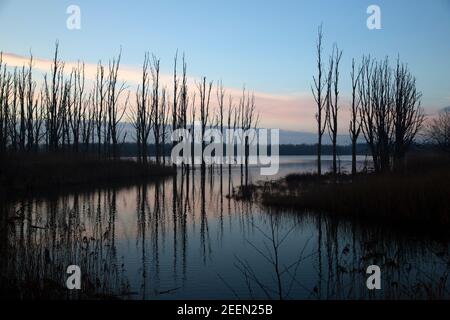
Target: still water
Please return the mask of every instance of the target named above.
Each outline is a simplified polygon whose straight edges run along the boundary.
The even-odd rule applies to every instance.
[[[1,209],[8,218],[1,236],[0,270],[3,280],[13,285],[21,296],[28,297],[28,291],[50,286],[63,287],[68,276],[65,272],[68,265],[79,265],[82,273],[82,289],[78,291],[61,290],[58,298],[116,297],[126,299],[314,299],[397,298],[408,299],[431,298],[448,298],[450,287],[447,277],[450,265],[449,243],[394,233],[385,228],[355,225],[350,222],[338,221],[326,215],[312,212],[276,212],[251,202],[236,201],[227,197],[229,191],[240,184],[240,168],[232,167],[230,179],[228,167],[224,167],[222,177],[218,168],[202,177],[199,169],[188,175],[179,171],[177,176],[160,182],[123,188],[113,188],[38,199],[24,199],[9,205],[1,204]],[[282,156],[278,177],[289,173],[310,172],[315,169],[315,157],[301,156]],[[380,266],[382,290],[369,291],[366,286],[366,268],[373,264]],[[252,181],[268,179],[259,175],[259,168],[253,166],[250,171]],[[351,157],[340,157],[341,170],[349,170]],[[331,167],[330,158],[325,157],[323,167]],[[366,165],[365,157],[358,158],[360,168]]]

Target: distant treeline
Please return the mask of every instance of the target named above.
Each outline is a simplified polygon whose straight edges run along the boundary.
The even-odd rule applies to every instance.
[[[317,144],[281,144],[279,147],[279,154],[283,156],[296,155],[317,155]],[[138,146],[134,143],[124,143],[119,146],[120,154],[125,157],[135,157],[138,153]],[[425,144],[413,144],[411,147],[410,152],[422,151],[429,152],[440,151],[437,145],[427,143]],[[356,146],[356,155],[371,155],[369,146],[364,143],[358,143]],[[347,145],[337,145],[337,154],[342,155],[352,155],[352,144]],[[333,155],[333,145],[322,145],[321,149],[322,151],[322,155]],[[152,157],[156,155],[156,149],[154,144],[148,144],[148,155]],[[167,144],[161,149],[165,150],[164,155],[168,157],[170,156],[171,144]],[[267,152],[270,156],[270,147]]]
[[[284,144],[279,146],[279,155],[317,155],[317,145],[313,144]],[[133,157],[138,156],[138,147],[136,143],[124,143],[119,146],[120,154],[125,157]],[[341,146],[337,146],[338,154],[343,155],[350,155],[352,150],[352,145],[343,145]],[[366,144],[362,143],[357,145],[357,151],[356,151],[358,155],[365,155],[370,154],[369,148]],[[332,145],[322,145],[322,155],[332,155]],[[148,156],[156,156],[156,149],[155,144],[148,144]],[[170,156],[171,144],[167,144],[161,149],[165,150],[164,155],[166,156]],[[268,153],[270,156],[270,148],[268,148]]]

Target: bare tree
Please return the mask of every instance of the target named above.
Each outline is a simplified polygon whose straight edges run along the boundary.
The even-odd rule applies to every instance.
[[[373,161],[375,170],[377,171],[379,167],[378,160],[376,153],[375,143],[375,139],[374,110],[372,106],[371,99],[371,82],[373,70],[373,62],[370,57],[363,57],[362,61],[361,70],[361,75],[360,80],[358,83],[358,93],[361,104],[360,113],[361,129],[372,154]]]
[[[393,163],[395,171],[403,171],[405,154],[422,125],[424,120],[424,115],[419,103],[422,95],[416,88],[416,83],[415,79],[410,73],[407,66],[403,64],[397,58],[397,64],[395,72],[393,89],[394,101],[393,113],[394,111],[393,121],[394,139],[395,137],[394,146]]]
[[[3,55],[4,54],[0,53],[0,151],[1,153],[5,152],[8,144],[9,119],[10,99],[12,82],[12,78],[11,74],[7,72],[6,65],[3,64]]]
[[[235,111],[235,109],[233,105],[233,100],[231,95],[230,93],[228,100],[227,124],[227,127],[230,131],[232,127],[231,125],[231,121],[234,117]],[[227,155],[228,163],[228,186],[229,186],[228,190],[228,194],[231,194],[231,174],[232,160],[230,156],[231,155]],[[227,137],[227,144],[231,145],[234,149],[234,146],[233,135],[229,134]],[[235,127],[235,124],[232,126]]]
[[[74,77],[74,83],[73,102],[69,105],[68,112],[68,118],[70,126],[72,138],[73,138],[73,148],[75,152],[79,151],[79,141],[81,137],[81,133],[83,116],[85,105],[84,97],[85,81],[84,64],[76,66],[78,67],[73,71]]]
[[[371,151],[376,172],[384,172],[393,170],[401,170],[405,154],[413,141],[423,122],[424,117],[420,105],[421,94],[416,90],[415,81],[406,67],[398,62],[395,71],[390,68],[388,59],[374,63],[368,58],[363,58],[363,69],[359,89],[361,101],[361,116],[362,130]],[[394,167],[391,160],[393,159]]]
[[[188,122],[187,116],[188,112],[189,102],[189,97],[187,81],[187,66],[184,55],[183,53],[182,64],[182,77],[181,81],[180,100],[178,116],[178,123],[179,121],[178,127],[187,130],[188,128],[187,122]],[[189,164],[183,163],[183,170],[186,166],[189,175]],[[184,153],[183,156],[187,156]]]
[[[160,144],[161,136],[161,126],[160,103],[159,98],[160,92],[159,94],[160,88],[159,90],[160,80],[160,60],[153,55],[151,71],[152,73],[152,102],[151,108],[153,115],[152,120],[153,118],[153,125],[156,163],[160,165],[161,155],[161,148]]]
[[[245,185],[248,186],[248,176],[249,154],[249,144],[254,142],[249,140],[249,136],[246,132],[251,129],[256,129],[257,125],[259,121],[259,114],[257,114],[256,109],[255,98],[254,94],[250,95],[248,92],[245,100],[245,95],[243,95],[244,100],[242,105],[243,107],[242,117],[243,121],[242,122],[243,126],[242,128],[245,133],[244,144],[244,151],[245,173]],[[251,139],[257,139],[257,136],[252,136]]]
[[[441,111],[440,111],[436,118],[431,119],[426,129],[426,134],[428,141],[432,143],[437,145],[441,150],[445,152],[450,153],[450,109],[449,107]]]
[[[179,82],[177,76],[177,69],[178,51],[177,51],[174,58],[174,65],[173,86],[173,94],[172,115],[172,134],[177,129],[178,123],[178,86]],[[176,141],[172,141],[172,147],[175,147],[176,143]],[[173,167],[176,168],[176,164],[173,164]]]
[[[218,116],[217,114],[218,121],[217,121],[220,127],[220,131],[222,139],[223,139],[224,133],[224,128],[223,124],[224,118],[224,104],[225,90],[224,90],[222,81],[221,81],[217,83],[217,91],[216,93],[218,105]],[[223,156],[220,160],[220,176],[222,180],[223,170]],[[223,147],[223,140],[222,142],[222,149]],[[222,182],[221,184],[221,189],[222,187]]]
[[[165,86],[162,90],[161,97],[161,110],[160,114],[161,132],[162,152],[162,156],[163,164],[164,166],[166,164],[165,149],[166,140],[167,132],[167,126],[169,119],[169,109],[167,106],[167,101],[168,101],[166,92],[167,92]]]
[[[326,106],[326,94],[325,90],[326,80],[324,79],[323,72],[322,49],[322,41],[323,37],[322,24],[318,29],[318,38],[316,47],[317,51],[317,67],[318,73],[317,77],[313,77],[314,84],[311,88],[317,107],[316,115],[318,137],[317,150],[317,171],[318,175],[321,175],[321,157],[322,137],[324,133],[326,126],[326,118],[324,114],[324,110]]]
[[[106,98],[106,86],[105,73],[104,66],[99,61],[97,68],[96,78],[95,80],[92,97],[93,113],[94,122],[95,126],[94,130],[96,135],[96,139],[98,150],[97,149],[99,156],[102,151],[103,131],[104,125],[106,122],[105,102]]]
[[[150,101],[150,67],[151,69],[149,54],[145,53],[142,69],[142,75],[141,82],[138,86],[136,94],[136,110],[131,110],[133,123],[136,133],[136,141],[138,152],[138,158],[141,163],[147,163],[148,157],[148,139],[152,125],[153,108],[151,108],[154,102]]]
[[[200,110],[201,132],[201,148],[202,152],[201,161],[201,166],[202,172],[205,172],[205,162],[203,154],[205,147],[204,136],[205,138],[205,131],[208,124],[210,113],[209,115],[210,96],[213,83],[210,81],[207,87],[206,81],[206,77],[203,77],[202,82],[198,84],[198,87],[200,99]]]
[[[93,134],[94,114],[93,109],[91,104],[92,100],[92,93],[89,93],[88,98],[83,101],[82,117],[82,142],[84,146],[84,150],[85,152],[89,152],[89,145]]]
[[[332,57],[331,55],[330,60],[329,72],[327,82],[327,104],[326,102],[327,110],[327,117],[328,129],[332,145],[333,162],[332,163],[333,174],[336,175],[337,173],[337,140],[338,120],[338,116],[339,104],[338,106],[339,89],[338,85],[339,79],[339,65],[342,55],[342,51],[340,51],[336,45],[333,49]]]
[[[349,130],[352,146],[352,175],[355,175],[357,170],[356,165],[356,150],[357,142],[361,129],[361,124],[359,120],[360,108],[361,99],[357,94],[357,88],[362,72],[362,66],[355,72],[355,61],[356,60],[352,59],[352,69],[350,74],[352,83],[352,91],[351,118],[350,123]]]
[[[60,146],[63,150],[66,144],[68,144],[70,139],[69,130],[69,126],[68,111],[72,102],[71,97],[70,99],[73,79],[72,78],[73,74],[67,79],[64,78],[64,63],[60,61],[58,56],[59,50],[59,43],[56,42],[54,58],[53,58],[50,76],[50,81],[46,75],[44,76],[45,108],[45,125],[47,150],[52,151],[57,151]]]
[[[111,142],[112,148],[112,155],[114,158],[118,157],[118,152],[117,148],[120,132],[119,124],[126,110],[129,99],[129,95],[125,98],[125,103],[121,105],[119,100],[125,89],[125,83],[118,85],[118,73],[121,57],[121,53],[119,53],[118,57],[109,62],[109,67],[106,108],[107,106],[108,124],[106,138],[107,147]],[[110,151],[108,147],[108,154],[110,155]]]
[[[196,98],[196,94],[194,93],[192,97],[191,112],[191,134],[193,138],[192,140],[191,157],[191,162],[192,170],[195,171],[195,154],[194,150],[196,141],[195,133],[196,135],[195,128],[196,110],[196,106],[195,102]]]

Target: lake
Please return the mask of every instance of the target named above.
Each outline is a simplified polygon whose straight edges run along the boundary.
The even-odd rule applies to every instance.
[[[202,176],[200,169],[188,173],[178,170],[177,176],[160,182],[121,188],[109,188],[35,199],[29,198],[0,206],[4,217],[2,224],[0,270],[4,281],[24,284],[18,291],[25,296],[30,286],[64,286],[67,278],[66,269],[68,265],[79,265],[82,273],[82,290],[64,291],[58,298],[66,299],[82,297],[83,291],[126,299],[359,299],[391,299],[449,298],[450,285],[447,280],[450,264],[449,242],[421,238],[411,234],[403,234],[386,227],[362,225],[337,219],[325,213],[277,211],[263,207],[256,203],[231,199],[227,196],[230,190],[240,184],[240,167],[233,167],[230,176],[225,166],[221,177],[219,167]],[[281,156],[279,174],[270,180],[290,173],[313,172],[316,165],[314,156]],[[374,264],[381,267],[381,290],[368,290],[366,284],[366,268]],[[343,171],[350,171],[351,157],[340,156],[340,165]],[[259,167],[250,167],[251,181],[269,179],[259,175]],[[331,168],[331,157],[323,156],[323,169]],[[367,165],[366,157],[358,157],[359,169]]]

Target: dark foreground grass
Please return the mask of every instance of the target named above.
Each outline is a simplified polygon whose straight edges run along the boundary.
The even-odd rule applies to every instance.
[[[170,167],[161,166],[151,163],[144,165],[132,160],[103,158],[95,155],[62,153],[48,153],[44,154],[25,154],[3,155],[0,159],[0,196],[10,196],[52,192],[64,189],[107,186],[112,185],[130,184],[140,182],[158,180],[173,174],[174,170]]]
[[[406,170],[403,174],[360,174],[355,177],[348,175],[340,175],[335,178],[330,175],[320,177],[309,174],[294,174],[277,181],[260,185],[244,192],[256,194],[262,204],[274,208],[284,208],[301,211],[312,211],[323,212],[340,217],[360,221],[378,223],[395,227],[420,229],[427,232],[450,236],[450,162],[448,158],[429,155],[430,156],[410,157]]]

